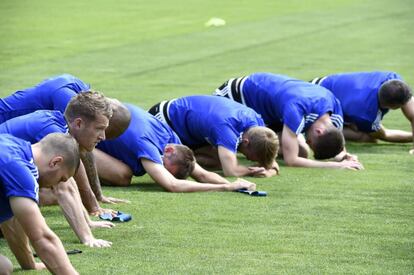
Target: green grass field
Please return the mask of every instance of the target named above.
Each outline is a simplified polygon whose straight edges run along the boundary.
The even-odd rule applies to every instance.
[[[19,89],[31,86],[49,76],[66,72],[76,75],[107,95],[147,108],[161,100],[192,94],[209,94],[226,79],[260,71],[282,73],[306,80],[333,72],[376,70],[391,70],[399,72],[410,85],[414,87],[414,6],[411,0],[365,0],[217,1],[186,0],[176,1],[59,1],[1,0],[0,5],[0,96],[5,96]],[[111,249],[89,249],[80,244],[57,207],[44,207],[42,211],[52,229],[59,235],[67,249],[82,249],[83,253],[69,257],[80,274],[364,274],[414,274],[414,187],[413,176],[414,158],[407,153],[412,146],[381,143],[377,145],[349,143],[348,150],[358,155],[366,169],[360,172],[316,169],[287,168],[281,163],[281,176],[269,179],[254,179],[259,189],[268,191],[268,197],[257,198],[235,193],[210,193],[176,194],[164,192],[147,177],[135,178],[130,188],[104,188],[104,194],[131,200],[132,204],[115,207],[133,215],[133,220],[110,230],[94,230],[94,236],[113,241]],[[398,110],[387,115],[383,124],[387,127],[409,130],[409,124]],[[226,27],[208,28],[203,25],[211,17],[221,17],[227,21]],[[19,269],[4,240],[0,238],[0,253],[10,257],[19,274]]]

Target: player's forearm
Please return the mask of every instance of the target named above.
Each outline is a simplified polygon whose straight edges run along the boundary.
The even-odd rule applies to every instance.
[[[233,166],[229,167],[231,166],[225,167],[227,166],[223,165],[223,172],[224,176],[228,177],[231,176],[236,177],[251,176],[252,174],[248,167],[239,165]]]
[[[208,171],[205,172],[197,177],[195,177],[193,178],[199,182],[205,183],[220,184],[225,184],[230,183],[229,181],[216,173]]]
[[[219,191],[229,191],[231,186],[231,184],[230,183],[226,184],[217,184],[205,183],[201,183],[185,180],[180,180],[176,179],[171,183],[167,185],[164,185],[164,188],[168,190],[166,191],[173,192],[198,192]]]
[[[1,228],[5,238],[12,252],[15,256],[22,269],[35,269],[35,260],[31,251],[28,238],[21,229],[10,226],[15,222],[10,220],[2,225]]]
[[[400,130],[394,130],[389,129],[385,130],[385,135],[381,139],[385,141],[399,143],[405,143],[412,142],[413,140],[413,134],[414,133]]]
[[[62,244],[58,237],[54,233],[47,229],[47,232],[39,239],[32,242],[33,247],[40,258],[50,271],[54,274],[78,274],[71,264]]]
[[[80,190],[79,189],[82,202],[89,214],[97,211],[100,209],[100,206],[94,194],[91,189],[91,192],[82,192],[82,190]]]
[[[88,180],[87,175],[83,164],[81,161],[81,164],[74,178],[78,187],[79,191],[82,201],[83,204],[86,208],[89,213],[91,213],[99,210],[100,207],[95,195],[92,190]]]
[[[81,155],[82,162],[83,162],[89,183],[96,197],[99,201],[101,201],[103,197],[100,183],[97,171],[94,157],[92,152],[82,152]]]
[[[285,162],[288,166],[297,167],[317,168],[339,168],[337,164],[339,162],[332,162],[330,161],[326,162],[308,159],[307,159],[299,157],[286,158],[285,156]]]
[[[81,199],[82,202],[88,212],[91,213],[98,211],[100,208],[100,206],[94,194],[90,188],[87,190],[83,189],[79,189],[79,191]]]
[[[26,247],[13,247],[9,242],[9,246],[11,250],[15,256],[18,262],[22,269],[26,270],[35,269],[36,263],[29,245]]]
[[[63,212],[65,217],[73,230],[81,242],[84,243],[90,240],[93,236],[90,228],[85,217],[84,210],[79,196],[73,190],[69,191],[63,190],[57,190],[56,195],[60,206]]]

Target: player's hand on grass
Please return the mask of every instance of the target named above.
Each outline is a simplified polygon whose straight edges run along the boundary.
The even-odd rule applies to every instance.
[[[111,247],[112,244],[113,243],[105,240],[92,238],[91,239],[84,242],[83,244],[92,248],[102,248]]]
[[[264,167],[250,166],[249,168],[248,166],[249,171],[249,175],[255,177],[264,177],[262,176],[266,169]]]
[[[130,203],[130,201],[129,200],[119,199],[111,197],[108,197],[102,196],[101,202],[106,203],[112,204],[123,203]]]
[[[253,175],[255,177],[270,177],[278,175],[278,170],[276,170],[272,168],[273,169],[263,169],[262,171],[258,172]]]
[[[355,155],[351,154],[347,152],[343,152],[339,153],[336,157],[335,155],[334,160],[340,162],[344,160],[349,160],[358,161],[358,157]]]
[[[255,191],[256,189],[256,184],[241,178],[237,178],[232,184],[233,189],[231,190],[246,189],[251,191]]]
[[[344,160],[338,163],[340,168],[354,170],[363,170],[364,168],[362,164],[357,160]]]
[[[351,154],[347,153],[346,154],[345,159],[347,160],[351,160],[358,161],[358,156],[356,155]]]
[[[270,177],[274,176],[279,175],[279,170],[274,168],[270,168],[272,169],[266,169],[264,175],[264,177]]]
[[[111,223],[113,222],[105,221],[90,221],[89,226],[92,228],[110,228],[115,227],[115,224]]]
[[[344,160],[348,160],[352,161],[350,160],[354,161],[358,161],[358,157],[357,155],[349,154],[351,153],[346,153],[344,157]]]
[[[117,216],[116,215],[118,211],[111,209],[103,208],[99,207],[99,208],[89,213],[91,216],[95,216],[97,217],[102,214],[109,213],[113,216]]]

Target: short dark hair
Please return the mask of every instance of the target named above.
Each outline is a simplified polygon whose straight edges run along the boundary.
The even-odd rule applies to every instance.
[[[395,79],[384,82],[381,86],[378,93],[379,101],[381,105],[385,104],[386,105],[401,106],[408,102],[412,96],[412,92],[410,87],[406,83],[398,79]]]
[[[40,139],[39,144],[41,145],[41,149],[44,154],[49,154],[60,155],[64,157],[65,161],[65,166],[70,169],[75,169],[75,174],[79,167],[80,163],[80,159],[79,146],[77,142],[70,134],[56,133],[51,133]]]
[[[175,152],[172,159],[173,163],[179,167],[178,171],[174,176],[178,179],[185,179],[189,177],[193,172],[195,167],[195,164],[196,160],[193,151],[188,147],[184,145],[178,144],[174,144]]]
[[[343,151],[345,144],[344,137],[342,131],[334,127],[328,129],[314,141],[312,141],[312,147],[314,154],[314,158],[318,160],[328,159],[334,157],[342,151]]]

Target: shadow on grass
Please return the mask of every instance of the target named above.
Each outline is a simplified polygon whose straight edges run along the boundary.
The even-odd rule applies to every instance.
[[[399,154],[403,152],[408,152],[409,149],[411,144],[407,143],[406,144],[392,143],[363,143],[347,142],[346,147],[347,147],[347,151],[358,154],[359,153],[376,154]]]
[[[165,192],[165,191],[160,185],[153,183],[136,183],[131,186],[134,187],[139,191],[144,192]]]
[[[105,186],[105,190],[107,190],[111,192],[114,191],[114,192],[118,191],[135,192],[137,191],[142,192],[165,192],[165,190],[159,185],[153,182],[145,183],[133,181],[130,186],[124,187]]]

